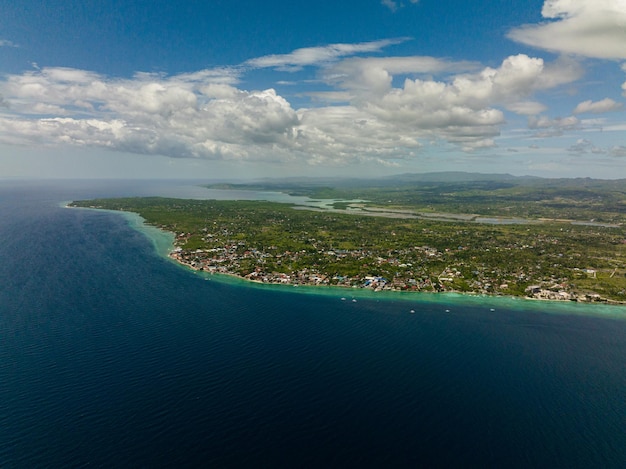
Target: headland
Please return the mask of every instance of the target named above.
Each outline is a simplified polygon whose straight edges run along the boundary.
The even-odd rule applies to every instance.
[[[596,218],[588,219],[589,207],[579,200],[566,210],[554,211],[555,200],[544,201],[530,208],[528,202],[494,214],[479,197],[465,197],[465,205],[451,209],[450,203],[424,206],[363,202],[365,191],[346,193],[350,199],[361,199],[358,204],[336,202],[327,210],[266,201],[196,200],[150,198],[104,199],[74,202],[70,205],[138,213],[151,225],[173,233],[173,250],[168,254],[172,259],[196,271],[229,275],[258,283],[311,286],[330,286],[377,291],[442,292],[519,297],[572,302],[595,302],[626,305],[626,245],[621,210],[595,210]],[[561,188],[552,197],[561,200],[570,189]],[[490,205],[502,204],[496,197]],[[591,198],[599,196],[590,190]]]

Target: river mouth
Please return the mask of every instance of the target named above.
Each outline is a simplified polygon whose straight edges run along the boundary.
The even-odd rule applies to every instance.
[[[431,221],[456,222],[465,222],[492,225],[533,225],[547,223],[560,223],[589,226],[603,228],[621,228],[621,224],[602,223],[591,220],[582,220],[543,218],[532,219],[520,217],[498,216],[488,216],[472,213],[426,212],[404,208],[397,208],[373,207],[366,205],[369,201],[361,199],[329,199],[311,198],[307,196],[295,196],[283,192],[273,191],[221,189],[204,189],[196,194],[196,198],[223,200],[264,200],[274,202],[294,204],[293,208],[297,210],[303,210],[400,219],[421,219]],[[337,208],[337,204],[341,204],[342,208]]]

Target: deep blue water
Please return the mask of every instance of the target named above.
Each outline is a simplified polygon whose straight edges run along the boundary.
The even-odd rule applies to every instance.
[[[0,467],[368,467],[626,467],[626,308],[589,309],[522,301],[416,296],[357,297],[356,303],[345,292],[314,294],[307,290],[266,288],[202,278],[158,255],[151,241],[117,213],[61,208],[60,201],[107,195],[187,194],[180,186],[127,182],[0,182]]]

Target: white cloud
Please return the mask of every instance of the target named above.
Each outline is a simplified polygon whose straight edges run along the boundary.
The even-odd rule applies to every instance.
[[[394,0],[381,0],[381,5],[385,6],[385,7],[389,8],[390,11],[395,13],[399,8],[404,7],[404,3]],[[411,4],[416,4],[420,1],[418,0],[409,0]]]
[[[626,146],[621,145],[623,146],[617,146],[611,147],[608,151],[609,155],[613,156],[614,157],[626,157]]]
[[[575,128],[580,122],[576,117],[572,116],[567,117],[563,118],[558,117],[554,119],[550,119],[544,116],[534,117],[529,118],[529,128],[533,129],[548,128],[553,127],[569,129]]]
[[[0,47],[10,47],[15,48],[19,47],[18,45],[13,42],[9,40],[4,39],[0,39]]]
[[[578,104],[574,110],[573,114],[589,113],[593,113],[597,114],[620,110],[624,105],[615,101],[609,98],[604,99],[596,102],[592,102],[591,100],[584,101]]]
[[[476,63],[464,61],[454,62],[427,56],[407,56],[403,57],[348,58],[324,69],[321,77],[325,82],[346,89],[357,90],[361,89],[367,92],[384,92],[390,89],[394,75],[425,75],[439,74],[445,72],[457,72],[473,70],[479,67]]]
[[[518,102],[510,103],[506,105],[506,108],[511,111],[521,115],[537,115],[545,111],[547,107],[541,103],[532,101],[520,101]]]
[[[329,107],[306,109],[299,111],[300,124],[296,132],[295,149],[307,155],[308,161],[316,164],[325,163],[350,162],[366,160],[382,160],[397,157],[418,151],[421,146],[417,136],[406,135],[390,123],[375,118],[352,106],[334,106]]]
[[[556,61],[547,63],[544,68],[542,75],[539,78],[537,89],[549,89],[576,81],[584,75],[585,71],[584,67],[577,61],[567,57],[559,57]]]
[[[390,9],[392,12],[396,12],[398,8],[398,4],[396,1],[392,0],[381,0],[381,4],[386,7]]]
[[[543,60],[522,55],[507,57],[497,70],[489,67],[478,72],[453,76],[449,82],[427,79],[406,79],[402,88],[391,88],[391,74],[384,68],[356,68],[358,75],[350,79],[344,78],[343,85],[358,87],[354,104],[368,113],[383,121],[392,123],[404,132],[426,138],[436,138],[460,145],[465,150],[472,150],[496,145],[493,138],[499,134],[499,128],[505,122],[504,114],[494,106],[504,105],[520,111],[541,110],[540,104],[521,104],[522,99],[537,91],[578,77],[568,71],[559,76],[550,71],[547,79]],[[429,67],[441,66],[441,62],[432,62]]]
[[[264,56],[246,61],[243,65],[254,68],[274,68],[286,71],[296,71],[305,66],[319,65],[331,62],[342,57],[363,53],[377,52],[388,46],[405,42],[408,38],[399,38],[352,44],[343,44],[341,43],[318,47],[311,47],[298,49],[288,54],[276,54]]]
[[[204,69],[196,72],[180,74],[170,78],[170,81],[179,81],[184,83],[207,84],[207,83],[214,84],[233,85],[238,83],[242,70],[238,67],[217,67],[219,68],[208,69]],[[134,77],[140,79],[143,77],[159,77],[162,75],[156,74],[137,73]]]
[[[239,90],[224,83],[212,73],[167,77],[151,74],[138,74],[132,79],[118,80],[81,70],[62,68],[46,68],[21,75],[11,75],[0,85],[8,98],[15,116],[0,118],[0,140],[9,143],[33,141],[50,144],[66,143],[104,147],[116,150],[181,157],[228,158],[251,158],[268,153],[272,146],[287,139],[293,126],[297,125],[297,115],[286,100],[276,94],[274,90],[256,91]],[[49,117],[31,118],[29,114],[45,114]]]
[[[542,15],[547,21],[534,25],[527,25],[511,30],[508,35],[513,40],[535,47],[562,53],[579,55],[589,57],[609,59],[626,59],[626,0],[545,0],[542,10]]]
[[[590,141],[586,139],[579,139],[577,142],[568,148],[569,152],[582,155],[583,154],[593,154],[608,155],[612,157],[626,157],[626,146],[614,146],[607,148],[602,148],[595,145]]]
[[[595,146],[592,142],[586,139],[578,139],[575,144],[571,145],[568,149],[569,152],[579,154],[586,154],[590,153],[597,154],[602,154],[607,153],[600,148]]]
[[[553,119],[543,116],[536,117],[535,115],[528,118],[528,127],[537,131],[534,135],[534,137],[541,138],[554,137],[563,135],[564,131],[570,131],[578,128],[580,125],[579,119],[574,116],[569,116],[564,118],[558,117]]]
[[[171,76],[155,73],[138,73],[130,78],[117,78],[79,69],[49,67],[0,78],[0,92],[9,106],[0,116],[0,142],[4,143],[94,146],[119,151],[180,157],[218,159],[257,159],[265,161],[299,160],[314,164],[335,164],[359,161],[393,162],[399,159],[415,157],[426,144],[455,146],[469,152],[493,147],[505,121],[503,108],[522,115],[539,115],[546,108],[531,98],[535,93],[573,81],[580,76],[580,67],[574,62],[547,62],[521,54],[508,57],[496,68],[480,66],[472,62],[457,62],[429,57],[346,57],[369,51],[377,52],[386,45],[398,43],[401,38],[357,44],[337,44],[316,48],[298,49],[290,54],[267,56],[251,60],[237,67],[209,69]],[[242,73],[255,67],[301,67],[306,65],[320,66],[319,77],[326,87],[308,92],[319,106],[296,109],[274,90],[243,90],[239,85]],[[537,117],[528,124],[542,133],[560,132],[580,125],[575,117],[559,120]]]
[[[346,103],[355,97],[351,93],[344,91],[321,91],[319,92],[309,92],[305,94],[307,96],[311,98],[315,101],[326,103]]]
[[[618,124],[603,126],[602,129],[603,132],[608,132],[606,131],[613,132],[626,132],[626,124],[622,123],[623,124]]]

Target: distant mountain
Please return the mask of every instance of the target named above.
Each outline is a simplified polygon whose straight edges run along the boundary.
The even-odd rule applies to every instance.
[[[224,189],[240,189],[285,191],[295,194],[327,188],[339,189],[378,188],[382,189],[395,188],[411,188],[428,186],[432,185],[453,188],[472,187],[486,189],[500,187],[526,186],[541,187],[571,187],[586,188],[601,187],[608,189],[623,190],[626,179],[614,180],[605,180],[586,178],[544,178],[533,176],[516,176],[505,173],[494,174],[452,171],[416,173],[406,173],[375,178],[317,177],[301,177],[267,178],[244,182],[213,184],[209,187]]]
[[[387,179],[395,181],[418,182],[461,182],[484,181],[509,181],[532,180],[537,180],[542,178],[531,176],[515,176],[507,173],[501,174],[473,173],[471,172],[448,171],[444,172],[414,173],[406,173],[385,177],[380,179]]]
[[[414,173],[405,173],[374,178],[319,177],[297,177],[275,178],[265,178],[247,183],[244,185],[261,185],[265,187],[279,187],[283,188],[292,187],[361,187],[365,186],[372,187],[387,187],[391,185],[402,185],[414,183],[443,183],[488,182],[513,182],[536,181],[542,180],[542,178],[531,176],[516,176],[509,174],[492,174],[452,171],[444,172]]]

